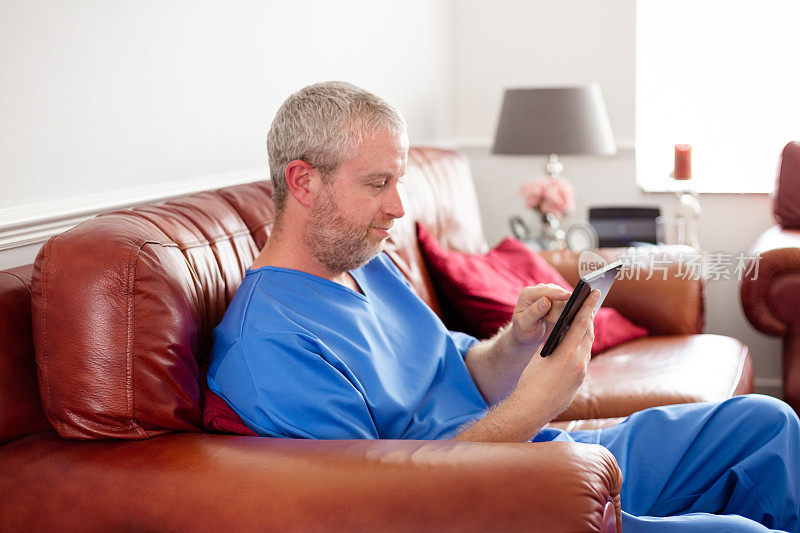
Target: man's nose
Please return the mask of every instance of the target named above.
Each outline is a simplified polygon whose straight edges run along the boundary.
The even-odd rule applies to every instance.
[[[391,188],[390,197],[384,211],[388,215],[394,218],[400,218],[404,216],[405,212],[397,184],[396,184]]]

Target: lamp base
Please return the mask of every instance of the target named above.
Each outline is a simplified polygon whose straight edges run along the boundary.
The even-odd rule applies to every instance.
[[[558,156],[555,154],[550,154],[548,163],[545,164],[545,171],[552,177],[560,177],[563,172],[563,164],[558,160]]]
[[[560,250],[566,248],[566,233],[561,227],[560,221],[558,217],[551,213],[546,214],[542,213],[542,221],[540,234],[538,238],[539,246],[545,250]]]

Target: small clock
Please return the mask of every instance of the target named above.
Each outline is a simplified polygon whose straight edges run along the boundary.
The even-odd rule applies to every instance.
[[[588,223],[577,223],[572,225],[567,229],[565,239],[567,247],[574,252],[581,252],[598,247],[599,240],[597,233],[592,225]]]

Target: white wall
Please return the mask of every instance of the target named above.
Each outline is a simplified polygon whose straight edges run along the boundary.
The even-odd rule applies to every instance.
[[[459,0],[454,18],[454,136],[470,158],[477,187],[487,238],[493,244],[509,233],[506,219],[513,214],[525,214],[532,225],[538,224],[517,193],[523,182],[543,174],[544,157],[493,156],[490,151],[504,87],[550,85],[598,81],[603,89],[612,126],[621,152],[610,158],[580,156],[562,157],[566,176],[577,190],[576,209],[565,218],[567,224],[585,220],[588,205],[657,205],[666,213],[673,211],[676,199],[670,194],[644,194],[635,182],[635,155],[633,149],[635,118],[635,0],[534,0],[496,0],[490,3],[477,0]],[[734,336],[749,345],[754,360],[758,390],[776,395],[780,392],[781,355],[780,340],[760,334],[749,325],[741,310],[737,281],[718,281],[707,284],[706,332]],[[758,235],[772,223],[767,195],[702,195],[701,245],[708,251],[745,252]]]
[[[410,0],[400,3],[342,0],[245,1],[177,0],[130,2],[118,0],[34,0],[19,2],[0,0],[0,151],[0,223],[4,213],[21,216],[31,210],[56,209],[69,199],[70,206],[135,186],[140,189],[251,168],[266,170],[265,135],[273,115],[286,96],[309,83],[331,79],[345,79],[378,93],[397,105],[407,118],[412,143],[432,142],[446,137],[450,125],[451,45],[448,0]]]
[[[574,84],[598,81],[603,89],[612,127],[619,144],[632,146],[634,138],[634,45],[635,21],[634,0],[495,0],[488,2],[481,0],[458,0],[454,5],[454,63],[455,67],[454,94],[454,135],[458,141],[469,144],[492,142],[504,88],[511,87]]]

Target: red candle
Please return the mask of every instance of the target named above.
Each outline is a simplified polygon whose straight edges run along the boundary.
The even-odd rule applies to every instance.
[[[686,180],[691,179],[691,145],[685,144],[675,144],[675,157],[673,177],[678,180]]]

